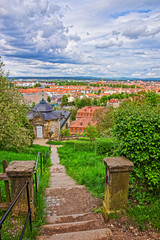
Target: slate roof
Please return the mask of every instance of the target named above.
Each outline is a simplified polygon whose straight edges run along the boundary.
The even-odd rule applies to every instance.
[[[27,116],[29,120],[33,120],[36,116],[40,116],[45,120],[53,120],[60,119],[60,128],[62,128],[68,119],[70,117],[71,113],[70,111],[60,110],[55,111],[53,110],[53,106],[48,103],[43,99],[39,103],[34,106],[33,110],[29,112]]]
[[[61,129],[63,127],[66,122],[69,118],[71,114],[71,112],[70,111],[62,110],[56,110],[57,113],[61,114],[60,127]]]
[[[53,106],[48,103],[43,99],[39,102],[41,103],[36,104],[33,109],[32,111],[35,112],[49,112],[53,111]]]

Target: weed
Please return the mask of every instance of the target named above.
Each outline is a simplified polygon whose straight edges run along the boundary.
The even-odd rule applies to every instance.
[[[98,207],[100,208],[95,208],[91,210],[96,213],[101,213],[102,214],[103,213],[102,208],[102,207]]]
[[[119,219],[120,215],[116,212],[112,212],[108,214],[110,220],[111,219]]]

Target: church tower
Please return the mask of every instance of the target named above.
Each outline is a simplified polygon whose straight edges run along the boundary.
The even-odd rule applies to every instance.
[[[102,77],[101,84],[102,86],[103,84],[103,79]]]

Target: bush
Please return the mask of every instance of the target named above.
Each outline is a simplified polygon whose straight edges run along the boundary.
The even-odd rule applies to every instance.
[[[65,143],[66,142],[58,141],[48,141],[47,144],[54,145],[64,145]]]
[[[107,153],[111,155],[113,153],[114,147],[114,142],[113,138],[99,138],[101,139],[97,139],[94,143],[96,154],[97,155],[103,155],[101,154]]]
[[[115,124],[113,130],[114,135],[116,136],[119,142],[119,147],[118,151],[120,155],[124,155],[133,162],[135,166],[133,172],[135,178],[140,186],[142,186],[151,191],[158,192],[160,187],[160,150],[160,110],[159,112],[160,104],[154,100],[154,93],[152,97],[150,92],[149,98],[141,100],[138,102],[126,102],[117,109],[115,113]]]
[[[65,143],[67,144],[65,145],[74,146],[75,141],[71,140],[67,140]]]
[[[79,138],[78,139],[78,140],[83,141],[90,141],[90,139],[86,137],[81,137]]]
[[[92,144],[90,142],[84,141],[75,141],[74,145],[74,149],[76,150],[85,151],[91,151],[92,147]]]
[[[61,131],[60,131],[62,136],[67,136],[65,137],[70,136],[71,136],[71,134],[69,130],[67,129],[61,129]]]

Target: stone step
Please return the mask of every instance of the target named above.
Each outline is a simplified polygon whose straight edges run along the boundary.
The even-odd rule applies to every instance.
[[[76,182],[70,178],[60,178],[53,176],[55,177],[50,177],[50,184],[51,182],[54,188],[54,184],[56,184],[61,183],[59,184],[65,183],[63,184],[71,183],[75,185],[76,185]]]
[[[75,189],[78,190],[84,190],[82,189],[86,190],[85,186],[83,185],[75,185],[73,186],[63,187],[59,187],[58,186],[54,188],[53,187],[51,188],[46,188],[45,191],[45,195],[47,196],[51,195],[50,196],[55,194],[55,189],[56,191],[58,187],[59,188],[60,192],[71,190]]]
[[[110,229],[106,228],[102,228],[102,229],[89,230],[85,231],[72,232],[66,233],[56,234],[49,236],[40,236],[35,239],[38,240],[110,240],[112,236],[112,233]]]
[[[90,213],[84,213],[82,214],[77,214],[69,215],[53,216],[48,216],[46,220],[47,223],[50,224],[65,223],[70,222],[83,221],[90,220],[94,219],[94,214]]]
[[[52,166],[50,168],[50,172],[53,173],[65,173],[66,171],[64,166],[60,165],[56,164],[58,165]]]
[[[67,223],[51,224],[44,225],[42,229],[42,233],[45,235],[49,235],[61,233],[73,232],[82,231],[91,230],[99,228],[101,228],[101,226],[98,221],[92,220],[88,220],[90,221],[71,222]]]

